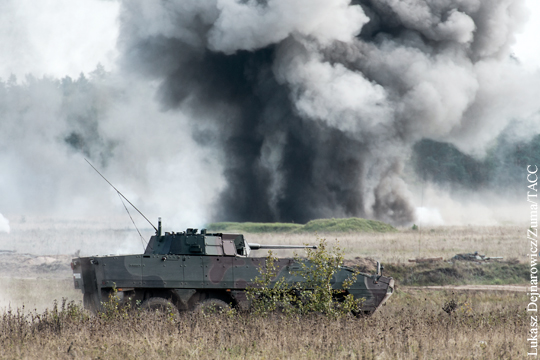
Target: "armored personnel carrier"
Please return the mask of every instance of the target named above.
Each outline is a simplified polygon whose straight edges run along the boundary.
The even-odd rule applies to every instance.
[[[223,308],[234,306],[242,310],[249,310],[250,302],[246,295],[246,290],[265,267],[266,258],[253,256],[255,250],[266,249],[298,249],[306,246],[282,245],[262,245],[247,242],[242,234],[207,233],[206,230],[188,229],[184,232],[163,234],[160,220],[155,235],[151,237],[144,254],[126,255],[79,257],[72,260],[74,287],[82,291],[84,306],[94,312],[102,309],[102,303],[108,300],[110,294],[115,293],[121,303],[140,303],[143,308],[152,309],[172,308],[179,311],[190,311],[209,304]],[[394,280],[390,277],[383,277],[379,266],[376,274],[361,274],[347,291],[356,298],[364,298],[362,311],[367,314],[372,313],[388,299],[393,292]],[[299,274],[301,266],[297,261],[291,258],[283,258],[274,263],[278,271],[276,279],[284,278],[293,285],[304,280]],[[342,288],[344,283],[355,270],[342,266],[333,278],[334,289]]]

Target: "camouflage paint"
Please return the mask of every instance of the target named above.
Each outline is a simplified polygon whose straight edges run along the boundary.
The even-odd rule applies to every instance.
[[[243,309],[250,308],[244,291],[265,268],[266,257],[251,257],[245,256],[252,250],[241,234],[215,234],[197,233],[189,228],[186,232],[161,235],[159,233],[152,237],[144,254],[119,256],[98,256],[73,259],[74,285],[85,294],[85,302],[98,308],[110,293],[112,288],[116,287],[122,299],[143,300],[153,297],[162,297],[167,298],[182,310],[189,310],[199,301],[212,297],[222,299]],[[373,312],[392,294],[394,285],[393,279],[376,274],[359,274],[356,280],[348,290],[355,298],[365,298],[363,310],[367,312]],[[277,275],[273,283],[283,277],[289,284],[306,281],[301,275],[302,265],[292,258],[278,259],[275,263]],[[346,267],[341,267],[332,280],[333,288],[339,290],[354,271]]]

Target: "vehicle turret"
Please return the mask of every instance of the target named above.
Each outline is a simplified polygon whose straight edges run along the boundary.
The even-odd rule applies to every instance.
[[[268,245],[253,243],[247,243],[242,234],[208,233],[205,228],[198,233],[198,229],[189,228],[185,231],[176,233],[172,232],[167,232],[161,236],[161,221],[159,221],[156,235],[152,236],[146,249],[145,254],[163,255],[202,255],[243,256],[249,256],[251,250],[276,249],[305,249],[307,248],[316,249],[316,246],[294,245]]]

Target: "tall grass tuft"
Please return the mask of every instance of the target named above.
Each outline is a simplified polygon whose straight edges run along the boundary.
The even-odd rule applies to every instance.
[[[90,316],[77,304],[62,302],[43,312],[28,312],[23,308],[7,310],[0,318],[0,359],[38,359],[130,359],[139,358],[158,359],[181,358],[216,359],[418,359],[526,359],[528,325],[523,296],[510,293],[481,293],[453,294],[446,292],[406,291],[398,290],[390,303],[370,318],[341,317],[333,318],[314,313],[298,317],[288,317],[277,314],[263,317],[240,313],[233,316],[217,313],[214,317],[184,312],[174,321],[165,316],[150,312],[135,312],[132,316],[109,318]],[[453,299],[456,304],[450,315],[442,308]]]

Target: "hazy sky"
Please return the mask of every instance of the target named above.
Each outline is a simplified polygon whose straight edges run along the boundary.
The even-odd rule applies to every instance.
[[[38,76],[48,75],[56,77],[70,76],[75,78],[81,71],[86,73],[93,70],[97,63],[101,63],[109,70],[113,69],[116,53],[115,46],[118,34],[117,18],[120,2],[108,0],[3,0],[0,6],[0,77],[7,79],[13,72],[19,79],[28,73]],[[530,18],[523,33],[519,34],[514,49],[515,55],[525,64],[532,69],[538,68],[540,63],[540,45],[538,41],[540,30],[540,2],[533,0],[526,0],[530,10]]]
[[[12,73],[19,78],[29,73],[39,77],[46,75],[57,77],[70,76],[75,77],[82,71],[86,73],[95,69],[97,63],[101,63],[108,69],[112,69],[116,53],[115,46],[118,33],[116,18],[118,14],[119,3],[115,1],[93,0],[2,0],[0,7],[0,76],[5,79]]]
[[[514,47],[514,51],[517,57],[525,63],[529,67],[533,69],[538,69],[540,66],[540,42],[538,39],[538,34],[540,34],[540,2],[533,0],[528,0],[526,2],[530,10],[530,17],[523,32],[517,36],[517,43]]]

